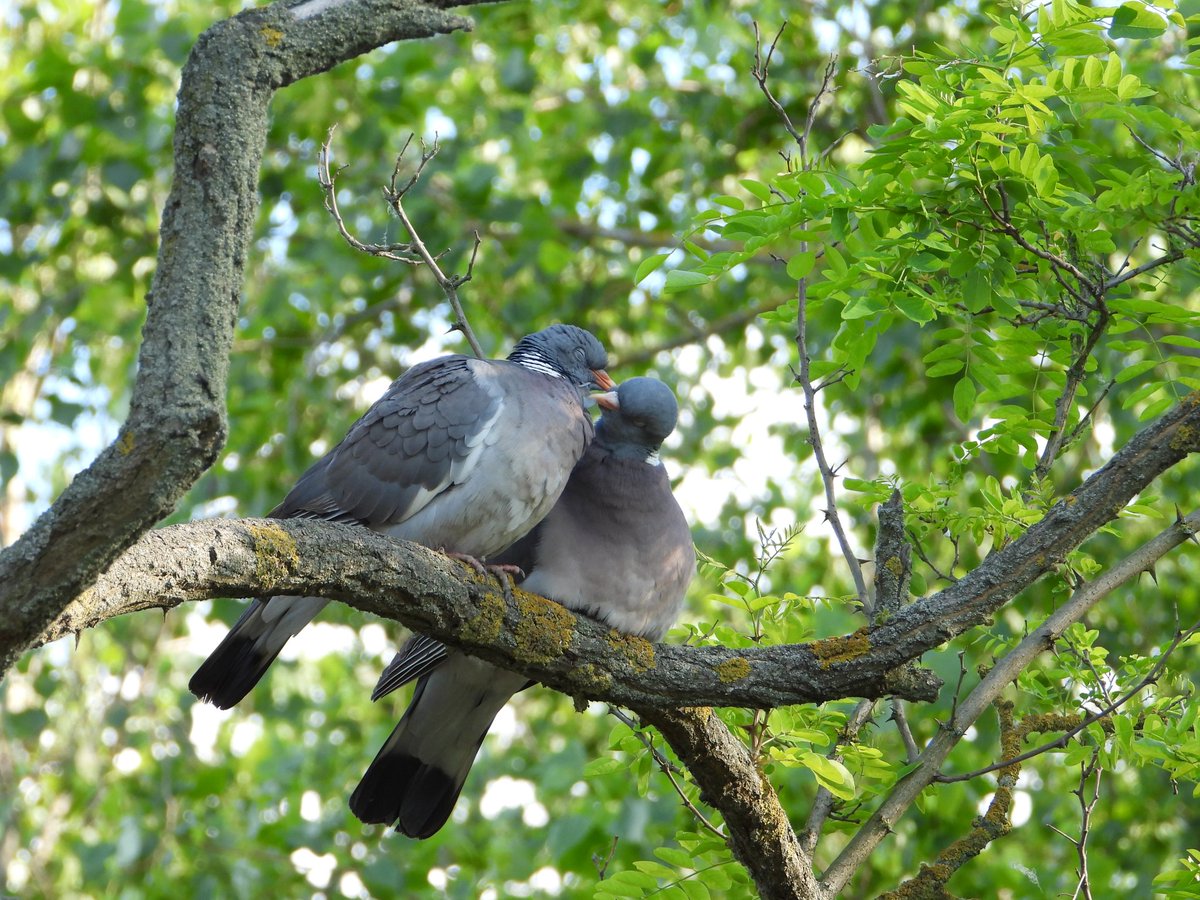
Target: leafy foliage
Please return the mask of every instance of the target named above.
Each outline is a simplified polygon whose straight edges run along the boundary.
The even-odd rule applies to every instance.
[[[407,205],[426,242],[463,268],[473,227],[485,238],[466,300],[472,323],[490,350],[549,320],[582,321],[604,335],[626,377],[653,368],[685,398],[680,433],[667,452],[692,510],[705,565],[673,640],[747,646],[843,634],[863,623],[852,580],[828,530],[794,377],[797,322],[804,320],[829,452],[840,463],[838,504],[860,556],[867,556],[877,503],[899,488],[918,557],[910,590],[919,596],[958,577],[1018,536],[1146,422],[1200,386],[1198,122],[1196,23],[1167,3],[1098,9],[1066,0],[1025,8],[906,2],[822,11],[784,33],[767,82],[798,123],[831,48],[842,55],[800,153],[750,76],[756,40],[745,8],[577,2],[479,8],[475,34],[385,49],[279,94],[261,182],[262,206],[230,381],[231,437],[221,460],[191,492],[178,517],[263,512],[405,364],[446,347],[447,311],[427,274],[355,254],[337,240],[315,180],[315,151],[331,123],[339,123],[340,204],[355,232],[382,241],[398,233],[376,196],[408,131],[440,136],[443,152]],[[369,687],[400,635],[345,610],[329,610],[314,642],[337,651],[285,660],[236,713],[217,717],[194,703],[185,680],[237,608],[220,602],[208,609],[121,621],[28,657],[3,690],[5,753],[0,755],[0,839],[7,891],[42,896],[284,893],[744,897],[753,887],[722,841],[677,796],[723,827],[661,741],[536,689],[485,747],[450,828],[420,844],[357,825],[343,801],[402,706],[367,704]],[[102,8],[58,0],[12,8],[0,46],[10,90],[0,115],[0,367],[0,522],[7,542],[115,430],[124,407],[167,182],[175,81],[195,35],[238,5],[125,2]],[[1094,756],[1104,775],[1089,839],[1096,891],[1196,896],[1196,788],[1200,759],[1192,638],[1171,649],[1174,631],[1200,618],[1200,564],[1191,545],[1108,598],[1020,675],[1012,692],[1019,718],[1086,715],[1131,692],[1129,701],[1024,767],[1012,832],[955,875],[955,892],[988,895],[1074,890],[1075,847],[1046,826],[1079,836],[1078,773]],[[913,767],[887,710],[843,740],[853,701],[759,712],[723,710],[801,828],[822,788],[834,799],[815,861],[827,866],[862,820]],[[1067,596],[1198,502],[1193,467],[1168,476],[992,624],[925,658],[950,686],[936,705],[908,711],[918,747],[933,737],[961,695]],[[966,832],[995,788],[994,775],[929,788],[853,884],[863,896],[891,888]],[[985,715],[953,752],[947,771],[973,772],[1002,759],[999,726]],[[752,12],[771,31],[790,10],[766,1]]]

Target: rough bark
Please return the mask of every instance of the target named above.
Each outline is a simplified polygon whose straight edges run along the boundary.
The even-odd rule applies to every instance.
[[[267,132],[267,107],[275,90],[387,43],[469,28],[469,20],[420,3],[374,0],[321,0],[297,5],[284,3],[246,12],[214,25],[197,42],[182,73],[176,125],[174,181],[163,213],[157,267],[147,302],[148,310],[129,416],[118,436],[16,543],[0,553],[0,676],[58,613],[143,533],[163,518],[215,459],[226,437],[225,397],[228,359],[257,203],[259,169]]]
[[[932,701],[941,682],[929,672],[910,667],[866,677],[858,667],[831,668],[821,656],[823,643],[738,650],[662,645],[618,633],[590,619],[577,617],[558,604],[519,590],[507,601],[494,581],[482,579],[440,554],[360,528],[307,520],[259,520],[210,520],[169,527],[146,534],[51,625],[40,640],[50,640],[91,627],[113,616],[150,608],[168,609],[183,602],[222,596],[268,596],[278,593],[326,596],[393,620],[529,675],[574,697],[605,700],[632,707],[729,706],[760,708],[833,699],[862,692],[871,697],[892,694]]]

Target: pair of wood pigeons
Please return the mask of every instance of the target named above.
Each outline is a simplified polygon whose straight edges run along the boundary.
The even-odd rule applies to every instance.
[[[521,586],[628,633],[659,640],[677,616],[696,564],[691,536],[656,453],[677,422],[677,404],[669,387],[649,378],[634,378],[617,387],[605,371],[607,355],[599,340],[581,328],[559,324],[522,338],[505,361],[450,355],[417,365],[393,383],[332,451],[312,466],[270,516],[318,518],[356,524],[465,557],[519,568],[528,574]],[[490,723],[512,695],[532,683],[525,678],[415,634],[383,672],[373,700],[416,678],[411,704],[351,796],[350,808],[363,822],[391,824],[409,837],[429,838],[447,821]],[[190,680],[191,692],[223,709],[235,705],[255,685],[286,643],[326,605],[325,598],[277,596],[253,603]],[[592,392],[603,413],[594,427],[585,405]]]

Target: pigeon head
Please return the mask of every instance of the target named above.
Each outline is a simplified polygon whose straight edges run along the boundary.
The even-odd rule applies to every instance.
[[[601,342],[586,330],[568,324],[556,324],[524,337],[517,343],[508,359],[526,367],[550,375],[565,377],[584,390],[610,390],[616,385],[604,370],[607,363],[607,353]]]
[[[604,411],[596,427],[596,441],[610,448],[628,448],[645,457],[655,454],[665,439],[675,428],[678,416],[678,406],[673,391],[661,381],[645,377],[637,377],[625,381],[614,390],[594,396]]]

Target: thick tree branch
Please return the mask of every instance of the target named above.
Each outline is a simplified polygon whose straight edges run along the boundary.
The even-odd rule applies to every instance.
[[[0,553],[0,673],[99,573],[156,522],[162,519],[215,459],[226,437],[225,401],[228,360],[243,281],[243,269],[255,219],[260,162],[266,138],[268,103],[276,90],[392,41],[419,38],[469,28],[470,21],[423,3],[376,0],[317,0],[296,5],[283,2],[245,12],[215,25],[199,38],[182,73],[176,119],[174,180],[163,214],[160,246],[129,415],[118,437],[13,546]]]
[[[1059,563],[1090,534],[1117,515],[1129,500],[1167,469],[1200,448],[1200,395],[1199,391],[1138,434],[1112,460],[1016,540],[945,590],[896,611],[887,621],[849,635],[798,645],[740,650],[656,646],[618,636],[527,594],[511,604],[466,579],[454,578],[440,555],[363,530],[304,520],[237,521],[220,520],[176,526],[147,535],[41,637],[45,641],[125,612],[222,595],[257,596],[286,593],[326,596],[395,619],[500,664],[505,663],[565,692],[637,707],[666,704],[731,705],[759,708],[853,696],[872,697],[890,694],[911,699],[930,699],[935,683],[928,674],[899,667],[978,624]],[[666,670],[681,677],[674,685],[660,680]],[[534,639],[551,644],[533,652],[525,644]],[[656,671],[654,688],[637,675]],[[24,648],[0,645],[5,653]]]
[[[696,705],[766,708],[863,694],[874,697],[892,693],[914,699],[933,699],[941,683],[928,672],[910,668],[863,677],[852,667],[828,667],[830,654],[842,651],[843,641],[735,650],[661,645],[622,635],[593,620],[577,617],[560,605],[520,590],[507,602],[491,580],[479,579],[441,554],[364,529],[311,520],[217,519],[167,527],[145,535],[42,635],[44,642],[93,626],[116,615],[151,608],[169,609],[183,602],[223,596],[268,596],[281,593],[325,596],[396,621],[489,660],[524,673],[570,695],[636,707]]]

